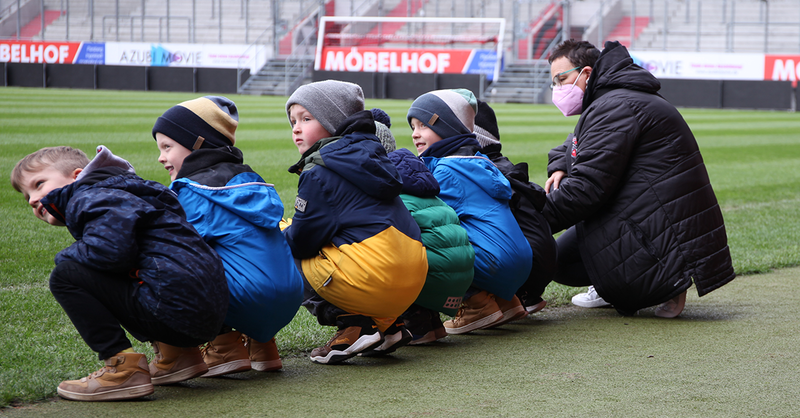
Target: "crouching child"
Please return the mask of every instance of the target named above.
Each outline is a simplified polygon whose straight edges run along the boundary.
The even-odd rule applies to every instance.
[[[76,241],[55,256],[56,266],[50,276],[50,291],[67,314],[83,339],[105,364],[99,371],[81,379],[61,382],[57,391],[62,398],[83,401],[99,401],[133,399],[153,393],[150,371],[145,355],[134,352],[124,330],[141,341],[161,341],[177,347],[193,347],[214,337],[222,325],[228,305],[228,289],[221,260],[188,222],[175,194],[159,183],[138,178],[129,163],[101,145],[91,163],[83,151],[62,146],[42,149],[23,158],[14,168],[11,177],[12,186],[23,195],[36,217],[54,226],[66,226]]]

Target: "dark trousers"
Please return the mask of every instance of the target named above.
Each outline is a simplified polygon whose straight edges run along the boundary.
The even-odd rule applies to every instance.
[[[541,296],[556,274],[558,253],[557,243],[553,237],[549,224],[542,214],[530,204],[525,204],[521,201],[519,207],[511,210],[532,249],[533,255],[531,270],[528,278],[516,293],[527,300],[534,300]]]
[[[558,248],[558,269],[554,281],[567,286],[575,287],[579,287],[592,285],[589,275],[586,269],[579,250],[577,233],[575,225],[567,229],[556,241]]]
[[[159,341],[171,345],[182,347],[196,346],[205,342],[178,332],[166,325],[140,303],[135,290],[137,281],[122,275],[111,275],[106,272],[97,271],[75,262],[68,261],[57,264],[50,277],[50,291],[64,310],[83,339],[92,350],[96,351],[101,360],[109,358],[121,351],[132,347],[122,327],[140,341]]]

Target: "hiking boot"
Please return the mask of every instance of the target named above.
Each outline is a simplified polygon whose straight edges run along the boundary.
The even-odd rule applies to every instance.
[[[207,372],[208,368],[198,347],[183,348],[170,345],[160,342],[153,342],[152,344],[155,354],[154,359],[150,362],[149,369],[151,380],[153,385],[167,385],[183,381],[197,377]]]
[[[365,350],[358,354],[360,356],[369,357],[382,356],[387,355],[406,345],[412,340],[413,336],[406,328],[403,321],[399,320],[384,331],[384,341],[378,346],[370,350]]]
[[[486,291],[481,291],[463,302],[456,315],[453,319],[444,322],[445,329],[448,334],[463,334],[474,330],[483,329],[489,327],[502,318],[503,314],[493,297]]]
[[[58,395],[65,399],[80,401],[106,401],[135,399],[152,394],[154,390],[148,369],[146,355],[137,353],[124,353],[120,352],[104,361],[104,367],[86,377],[79,380],[62,381],[59,385],[57,391]]]
[[[359,315],[341,315],[337,320],[339,328],[337,332],[325,346],[319,347],[311,351],[310,358],[312,362],[324,364],[336,364],[355,356],[359,353],[373,348],[380,345],[383,341],[383,337],[374,322],[371,318]]]
[[[515,320],[521,319],[527,316],[528,313],[517,296],[515,294],[511,300],[505,300],[496,296],[494,296],[495,301],[502,312],[502,318],[496,322],[490,325],[490,327],[495,327],[500,326]]]
[[[672,299],[658,306],[655,310],[655,314],[657,317],[668,318],[673,318],[678,316],[684,309],[687,293],[685,290],[684,292]]]
[[[266,372],[280,370],[282,367],[282,362],[277,347],[275,337],[264,343],[255,340],[250,337],[245,336],[245,345],[248,349],[251,366],[253,370]]]
[[[410,346],[431,343],[448,335],[437,312],[426,308],[421,308],[408,314],[404,314],[404,325],[412,335],[412,340],[407,344]]]
[[[582,293],[575,295],[572,299],[572,303],[575,305],[587,308],[595,308],[611,306],[611,305],[600,297],[595,290],[594,286],[588,286],[588,289],[586,293]]]
[[[213,341],[206,344],[201,350],[204,362],[208,365],[208,372],[201,377],[213,377],[228,374],[247,371],[251,369],[251,364],[248,351],[244,344],[244,340],[241,332],[236,331],[232,331],[217,336]]]

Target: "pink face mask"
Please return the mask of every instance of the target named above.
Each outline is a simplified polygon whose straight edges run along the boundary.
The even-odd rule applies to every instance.
[[[567,117],[580,114],[582,111],[582,106],[584,91],[575,85],[583,72],[583,68],[572,85],[561,85],[553,88],[552,97],[553,104]]]

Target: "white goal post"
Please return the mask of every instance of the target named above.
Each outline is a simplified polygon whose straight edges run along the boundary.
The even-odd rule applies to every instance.
[[[315,58],[315,70],[322,70],[334,68],[360,72],[483,73],[490,79],[496,80],[501,70],[505,27],[505,18],[454,18],[325,16],[320,18]],[[336,31],[327,30],[332,25]],[[358,50],[367,50],[362,55]],[[454,68],[460,64],[462,68]]]

